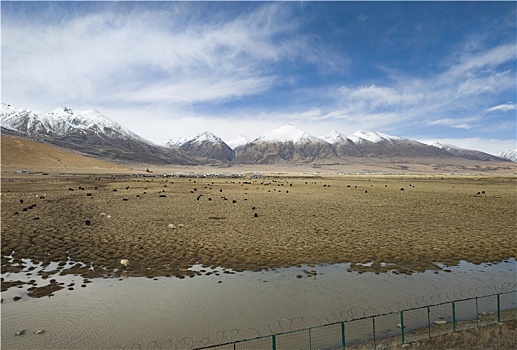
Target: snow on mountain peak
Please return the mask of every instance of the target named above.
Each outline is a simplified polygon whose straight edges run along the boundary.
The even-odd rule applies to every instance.
[[[319,139],[297,128],[290,124],[288,124],[279,128],[266,133],[253,141],[256,142],[289,142],[298,143],[313,142],[317,142]]]
[[[189,141],[189,138],[181,137],[175,139],[171,139],[165,143],[167,146],[172,147],[179,147],[188,141]]]
[[[506,150],[501,151],[495,155],[502,158],[508,159],[514,162],[517,162],[517,149],[514,150],[510,149],[506,149]]]
[[[352,134],[347,137],[355,143],[361,143],[365,141],[373,142],[375,143],[383,141],[410,141],[410,140],[382,133],[363,130],[359,130]]]
[[[193,137],[187,137],[189,138],[181,137],[176,139],[172,139],[166,142],[166,145],[170,147],[180,147],[187,143],[195,143],[200,144],[206,141],[216,143],[225,143],[222,139],[210,132],[206,131]]]
[[[347,137],[340,133],[334,130],[335,131],[330,132],[329,134],[320,136],[319,138],[331,144],[347,143],[348,142]]]
[[[212,133],[207,131],[206,131],[202,133],[193,138],[191,141],[198,143],[201,143],[205,141],[217,143],[221,143],[225,142],[223,140]]]
[[[23,108],[18,108],[2,103],[0,114],[2,125],[7,128],[24,132],[30,134],[35,133],[67,135],[74,131],[93,131],[97,133],[118,133],[119,136],[133,138],[150,144],[150,142],[135,134],[116,122],[106,117],[95,109],[83,111],[75,110],[68,107],[59,107],[47,112],[38,112]]]
[[[441,143],[437,141],[428,141],[423,143],[425,143],[425,144],[442,149],[447,151],[454,150],[458,150],[463,151],[468,150],[454,145]]]
[[[227,142],[226,142],[229,147],[233,149],[234,149],[237,147],[242,146],[250,142],[250,141],[247,137],[243,135],[240,135],[236,137]]]

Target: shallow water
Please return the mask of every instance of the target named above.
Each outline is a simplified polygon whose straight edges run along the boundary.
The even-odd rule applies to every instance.
[[[2,293],[2,349],[97,349],[139,346],[146,348],[155,341],[159,344],[179,344],[177,348],[186,348],[188,344],[218,343],[238,334],[233,329],[252,337],[331,322],[437,303],[450,300],[479,296],[516,288],[516,259],[501,263],[476,265],[464,262],[454,267],[448,267],[452,272],[428,271],[411,275],[397,275],[391,272],[378,274],[347,272],[349,264],[293,267],[261,272],[241,272],[226,275],[220,270],[212,271],[219,273],[183,279],[162,277],[156,279],[128,277],[124,279],[94,279],[83,288],[83,277],[73,275],[48,277],[65,283],[64,288],[51,297],[31,298],[26,295],[29,284],[20,288],[14,287]],[[19,273],[6,273],[2,275],[5,281],[34,279],[41,286],[37,267],[27,276],[30,261],[25,261],[25,270]],[[16,331],[27,329],[26,335],[15,336]],[[315,276],[309,277],[304,271],[317,271]],[[37,335],[32,332],[43,328],[46,333]],[[65,288],[71,283],[75,283],[73,291]],[[21,300],[14,302],[13,296],[22,296]]]

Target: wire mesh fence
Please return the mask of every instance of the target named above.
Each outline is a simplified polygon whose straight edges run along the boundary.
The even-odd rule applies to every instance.
[[[163,343],[151,342],[147,344],[134,344],[129,347],[121,347],[117,349],[214,349],[220,350],[253,349],[269,349],[273,350],[288,349],[386,349],[442,335],[517,319],[517,290],[477,297],[472,297],[390,312],[345,320],[312,325],[310,320],[297,323],[292,320],[278,321],[282,331],[265,335],[258,332],[244,332],[235,330],[227,334],[220,333],[215,342],[207,339],[196,343],[185,341],[175,344],[169,341]],[[296,326],[305,326],[296,330]]]

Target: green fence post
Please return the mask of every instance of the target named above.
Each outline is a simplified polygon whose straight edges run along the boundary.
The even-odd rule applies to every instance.
[[[312,350],[312,346],[311,333],[311,328],[308,329],[309,341],[309,350]]]
[[[403,345],[405,343],[404,334],[404,326],[403,311],[400,311],[400,322],[401,328],[400,326],[401,330],[401,339]]]
[[[430,313],[430,309],[428,305],[427,309],[427,313],[428,325],[428,333],[430,339],[431,337],[431,330]]]
[[[497,319],[498,323],[501,323],[501,319],[500,304],[500,294],[497,294]]]
[[[478,297],[475,298],[476,304],[476,320],[477,328],[479,328],[479,318],[478,303]]]
[[[374,345],[374,349],[376,349],[376,338],[375,321],[375,317],[372,317],[373,333],[373,339]]]
[[[453,330],[455,333],[456,329],[456,325],[455,310],[455,303],[453,300],[452,305],[452,316]]]
[[[341,321],[341,337],[342,349],[345,349],[345,328],[344,321]]]
[[[277,349],[276,346],[276,335],[274,334],[272,334],[272,350],[276,350]]]

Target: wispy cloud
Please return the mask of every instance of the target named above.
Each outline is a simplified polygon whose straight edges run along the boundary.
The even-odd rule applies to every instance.
[[[505,112],[513,110],[517,110],[517,104],[510,102],[503,104],[492,107],[487,109],[486,111],[489,112],[497,111],[501,111]]]
[[[467,118],[446,118],[435,120],[430,121],[429,120],[428,125],[439,125],[446,126],[454,128],[463,129],[470,129],[476,125],[471,122],[476,122],[480,120],[480,118],[478,117],[469,117]]]
[[[509,130],[515,129],[515,121],[508,112],[517,108],[514,102],[516,82],[515,6],[501,2],[490,6],[480,3],[462,5],[442,16],[449,4],[392,4],[384,11],[371,11],[368,3],[198,2],[99,2],[60,2],[38,3],[38,14],[23,3],[7,2],[2,7],[2,100],[11,104],[41,110],[63,105],[81,109],[97,108],[109,117],[158,142],[211,129],[226,139],[241,133],[254,137],[288,122],[315,134],[324,134],[333,129],[349,134],[359,129],[374,130],[407,137],[437,133],[443,138],[458,135],[508,138]],[[461,13],[468,8],[473,16],[463,19]],[[411,18],[409,10],[427,15]]]
[[[333,58],[323,52],[323,47],[314,43],[310,36],[296,34],[302,23],[291,17],[289,9],[281,4],[271,3],[254,7],[251,12],[227,17],[223,11],[201,17],[189,16],[189,7],[178,6],[176,13],[152,10],[132,11],[128,14],[113,11],[95,12],[82,16],[65,17],[52,23],[27,22],[22,25],[13,20],[5,20],[2,26],[3,78],[4,86],[14,87],[10,94],[63,102],[88,101],[93,104],[110,103],[115,99],[138,101],[144,103],[173,103],[177,101],[214,102],[258,94],[270,89],[278,82],[273,66],[282,62],[299,60],[312,64],[332,65]],[[191,19],[187,26],[182,16]]]
[[[515,88],[515,74],[508,69],[498,70],[498,66],[515,61],[515,55],[516,45],[512,43],[498,46],[476,55],[472,54],[465,57],[459,62],[443,71],[423,77],[390,74],[391,80],[382,85],[350,86],[344,85],[337,88],[336,100],[344,113],[328,113],[340,118],[351,115],[368,120],[377,119],[379,126],[383,126],[386,121],[392,122],[391,118],[386,119],[386,114],[397,114],[396,122],[445,126],[453,128],[469,129],[478,126],[472,121],[479,121],[479,117],[464,116],[465,114],[482,113],[484,109],[483,105],[496,94]],[[514,105],[505,106],[499,109],[513,107]],[[454,113],[454,118],[449,115]]]

